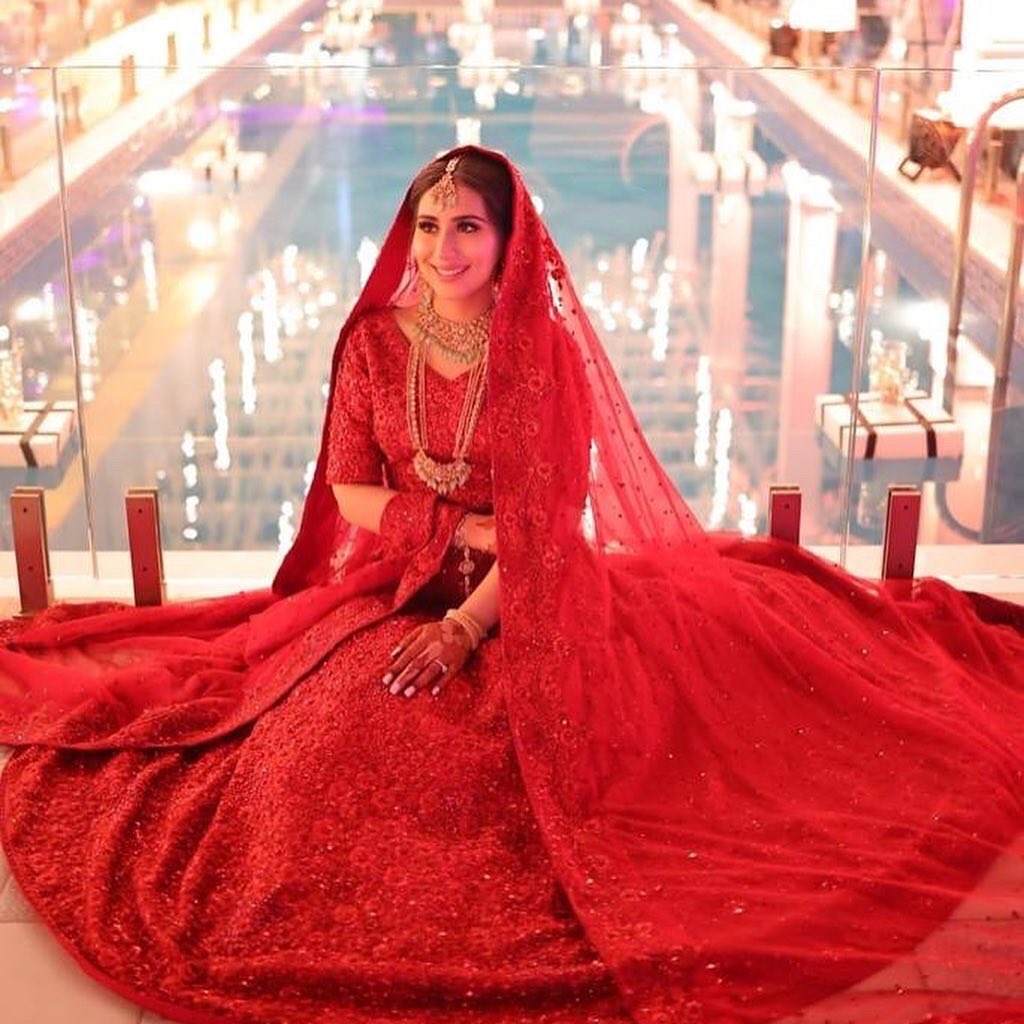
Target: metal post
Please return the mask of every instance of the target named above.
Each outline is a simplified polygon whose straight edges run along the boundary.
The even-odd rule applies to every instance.
[[[991,132],[986,152],[986,170],[984,192],[984,197],[986,201],[990,202],[995,198],[998,186],[998,178],[1004,145],[1002,130],[994,127]]]
[[[951,282],[946,369],[943,390],[943,407],[948,412],[952,412],[954,399],[958,342],[962,317],[966,277],[966,267],[973,201],[979,161],[990,119],[1002,107],[1012,102],[1024,99],[1024,88],[1006,94],[991,105],[971,130],[961,186],[961,195],[953,277]]]
[[[772,485],[769,490],[769,511],[768,524],[770,536],[775,539],[799,545],[802,498],[799,487],[791,485]]]
[[[66,137],[70,138],[74,136],[75,132],[74,123],[71,112],[71,99],[69,91],[65,90],[60,93],[60,104]]]
[[[1006,426],[1006,405],[1012,354],[1016,330],[1017,309],[1022,261],[1024,257],[1024,156],[1022,156],[1017,171],[1013,233],[1007,271],[1006,289],[994,363],[994,382],[987,454],[983,515],[980,539],[985,543],[994,537],[999,500],[999,468],[1002,444]]]
[[[128,487],[125,496],[126,520],[136,606],[162,605],[166,599],[160,530],[159,506],[157,489],[149,487]]]
[[[0,176],[4,180],[9,182],[15,180],[13,140],[10,126],[5,122],[0,122],[0,166]]]
[[[901,485],[891,485],[888,492],[881,577],[900,593],[909,594],[910,585],[913,581],[920,514],[921,492],[917,487]]]
[[[81,87],[77,83],[70,86],[72,123],[73,122],[76,134],[80,134],[84,129],[81,113]]]
[[[1012,348],[1016,331],[1017,308],[1022,262],[1024,258],[1024,155],[1022,155],[1017,168],[1013,232],[1010,255],[1008,265],[1003,310],[995,358],[995,379],[997,388],[1002,384],[1004,389],[1009,376]]]
[[[123,57],[120,63],[121,75],[121,102],[127,102],[133,99],[136,95],[135,62],[133,54]]]
[[[86,516],[87,540],[90,554],[93,577],[98,578],[98,563],[95,538],[95,513],[92,486],[92,479],[85,416],[85,403],[82,385],[81,365],[72,257],[72,242],[68,213],[69,202],[65,172],[62,127],[60,123],[59,105],[54,104],[54,121],[56,140],[60,226],[63,247],[64,269],[68,300],[77,421],[83,472],[83,493]],[[58,97],[58,68],[51,68],[51,87],[53,96]],[[125,58],[132,61],[132,67],[134,72],[134,58]]]
[[[15,487],[10,498],[11,519],[22,615],[29,615],[47,608],[53,600],[45,510],[45,496],[42,487]]]

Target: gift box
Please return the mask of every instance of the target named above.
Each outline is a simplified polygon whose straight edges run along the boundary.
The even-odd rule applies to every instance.
[[[61,454],[72,438],[75,425],[76,407],[73,401],[26,402],[22,411],[13,423],[0,424],[0,467],[6,468],[17,467],[23,468],[52,467],[58,464]]]
[[[855,458],[865,460],[894,460],[909,461],[931,459],[958,460],[963,454],[963,430],[943,408],[940,402],[919,391],[908,391],[901,402],[897,404],[883,402],[878,394],[869,392],[859,396],[854,454]],[[823,433],[840,452],[846,453],[851,429],[851,412],[849,395],[818,395],[816,402],[818,423]]]
[[[961,458],[937,458],[919,459],[855,459],[852,468],[852,478],[855,485],[875,482],[883,484],[919,484],[929,482],[953,483],[960,479],[963,462]],[[824,453],[823,464],[832,487],[842,486],[846,470],[844,453],[840,452],[829,440],[822,438]]]

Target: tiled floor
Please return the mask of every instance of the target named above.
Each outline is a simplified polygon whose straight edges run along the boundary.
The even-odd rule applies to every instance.
[[[103,988],[75,968],[57,946],[53,939],[40,923],[0,923],[0,990],[3,1002],[2,1014],[5,1024],[67,1024],[70,1020],[80,1024],[137,1024],[142,1018],[142,1011]]]

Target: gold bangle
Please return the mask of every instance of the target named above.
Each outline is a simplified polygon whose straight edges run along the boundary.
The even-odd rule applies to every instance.
[[[485,632],[480,624],[468,613],[460,609],[450,609],[444,617],[462,626],[470,638],[474,650],[478,647],[484,636]]]
[[[463,627],[470,639],[474,652],[487,633],[480,624],[468,613],[460,609],[449,609],[445,614],[444,619],[452,621]]]

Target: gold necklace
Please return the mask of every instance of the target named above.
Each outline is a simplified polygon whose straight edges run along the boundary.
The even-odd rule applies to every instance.
[[[425,288],[419,302],[417,324],[421,336],[428,336],[448,358],[467,365],[478,360],[486,348],[489,338],[492,307],[489,307],[476,317],[467,321],[453,321],[439,315],[433,305],[433,293]]]
[[[430,337],[425,337],[418,341],[411,342],[407,367],[407,416],[408,428],[414,452],[413,467],[419,479],[438,494],[445,496],[468,482],[472,468],[466,459],[482,408],[486,389],[487,351],[485,346],[482,357],[468,373],[468,381],[456,433],[452,462],[441,462],[426,454],[427,438],[425,410],[426,406],[426,368]]]

